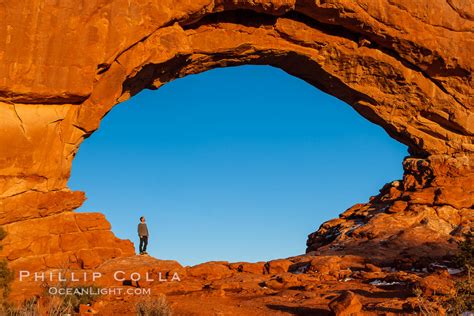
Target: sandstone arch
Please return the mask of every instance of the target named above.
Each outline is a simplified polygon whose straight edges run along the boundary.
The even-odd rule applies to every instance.
[[[114,238],[106,221],[100,214],[77,214],[68,212],[82,205],[83,193],[70,191],[67,186],[72,160],[82,141],[98,128],[102,117],[115,105],[145,88],[157,88],[175,78],[219,67],[243,64],[269,64],[280,68],[347,102],[368,119],[381,126],[393,137],[409,146],[412,156],[404,161],[405,175],[403,181],[389,185],[368,204],[356,206],[339,219],[326,224],[308,239],[308,251],[322,249],[332,242],[359,242],[377,234],[376,227],[384,220],[394,221],[400,229],[388,232],[395,236],[410,223],[402,223],[398,213],[409,212],[419,222],[421,217],[441,218],[446,224],[423,225],[422,235],[438,232],[435,239],[440,256],[450,234],[460,227],[472,227],[472,209],[474,204],[473,139],[474,129],[472,63],[469,52],[474,42],[473,8],[460,1],[381,1],[237,0],[161,1],[145,4],[139,1],[114,1],[98,3],[69,1],[57,3],[8,1],[0,7],[1,33],[5,39],[0,45],[0,114],[2,118],[0,140],[0,222],[9,232],[3,252],[14,267],[27,263],[41,268],[58,266],[60,262],[69,261],[83,267],[92,267],[109,258],[132,254],[132,244]],[[354,224],[354,217],[365,217],[365,230],[338,240],[327,238],[335,230],[346,233]],[[372,220],[372,216],[383,213],[384,217]]]

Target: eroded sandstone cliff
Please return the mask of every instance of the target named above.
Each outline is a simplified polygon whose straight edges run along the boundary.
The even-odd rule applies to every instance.
[[[106,220],[98,214],[77,214],[70,212],[82,204],[84,197],[81,192],[71,192],[67,187],[72,161],[82,141],[98,129],[101,120],[113,106],[146,88],[155,89],[176,78],[214,68],[244,64],[266,64],[276,66],[345,101],[366,118],[382,127],[394,138],[408,145],[412,156],[405,159],[405,178],[386,187],[367,204],[355,206],[336,219],[325,224],[308,238],[308,251],[331,252],[357,252],[377,258],[389,253],[394,257],[401,255],[444,256],[453,251],[451,238],[472,227],[474,196],[474,101],[472,48],[474,44],[474,10],[472,2],[459,0],[376,0],[333,0],[329,1],[305,0],[208,0],[178,1],[164,0],[148,2],[130,0],[49,2],[40,0],[22,1],[7,1],[0,4],[0,87],[0,223],[9,231],[2,253],[14,267],[29,265],[39,269],[57,267],[66,263],[89,268],[111,258],[130,255],[133,251],[132,244],[114,237]]]

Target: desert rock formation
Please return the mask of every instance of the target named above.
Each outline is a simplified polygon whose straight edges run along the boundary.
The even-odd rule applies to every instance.
[[[114,237],[106,220],[100,214],[76,214],[71,212],[82,204],[85,196],[80,192],[71,192],[67,187],[72,161],[82,141],[99,128],[100,121],[114,105],[131,97],[143,89],[155,89],[174,79],[214,68],[244,64],[265,64],[277,67],[348,103],[368,120],[383,127],[392,137],[409,146],[411,156],[404,160],[405,179],[388,185],[368,203],[351,208],[338,219],[327,222],[308,238],[308,251],[320,254],[358,252],[380,259],[388,252],[393,257],[414,255],[413,247],[421,248],[422,256],[446,256],[452,251],[453,240],[472,225],[474,197],[474,91],[473,87],[474,7],[469,1],[455,0],[377,0],[333,0],[327,1],[311,0],[164,0],[148,2],[130,0],[46,2],[41,0],[21,1],[6,0],[0,6],[0,116],[0,222],[9,233],[2,252],[12,266],[59,267],[65,259],[82,268],[98,266],[108,259],[131,255],[133,246]]]
[[[106,294],[95,298],[91,308],[101,315],[135,315],[135,305],[150,298],[126,293],[130,291],[150,290],[150,297],[157,298],[164,295],[171,306],[174,315],[247,315],[251,316],[270,315],[334,315],[338,316],[353,315],[394,315],[398,314],[411,315],[417,312],[417,298],[412,297],[412,290],[416,285],[426,292],[440,294],[440,290],[449,291],[451,278],[442,267],[431,266],[427,272],[417,272],[392,271],[392,267],[379,267],[369,263],[367,259],[359,256],[317,256],[305,255],[265,262],[251,263],[208,262],[192,267],[184,267],[174,261],[157,259],[147,256],[136,256],[116,258],[108,261],[93,270],[100,271],[103,276],[94,283],[107,291],[115,291],[115,295]],[[134,267],[133,278],[131,273],[121,274],[118,281],[113,276],[116,271],[126,271],[128,267]],[[50,298],[46,297],[40,298],[45,306]],[[436,306],[437,315],[443,315],[443,310]],[[69,286],[78,286],[77,282],[68,282]],[[26,288],[13,289],[15,294]],[[47,286],[55,286],[56,282],[48,282]],[[181,281],[172,279],[177,274]]]

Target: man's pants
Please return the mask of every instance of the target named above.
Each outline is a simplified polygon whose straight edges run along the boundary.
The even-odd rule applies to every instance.
[[[146,248],[148,243],[148,236],[140,236],[140,242],[139,247],[140,253],[145,252],[146,252]]]

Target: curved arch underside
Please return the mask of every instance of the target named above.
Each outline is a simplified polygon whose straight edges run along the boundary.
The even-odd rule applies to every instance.
[[[1,32],[7,40],[0,42],[0,114],[2,118],[0,140],[0,221],[10,233],[3,251],[11,262],[19,264],[20,257],[34,258],[39,266],[55,266],[55,258],[74,255],[79,265],[92,260],[81,250],[97,248],[98,263],[111,257],[130,254],[133,250],[131,244],[115,239],[105,219],[99,215],[82,215],[67,212],[80,206],[84,199],[83,192],[71,192],[67,186],[72,161],[82,141],[98,128],[101,120],[114,106],[144,89],[155,89],[174,79],[214,68],[248,64],[263,64],[275,66],[348,103],[367,119],[383,127],[392,137],[409,146],[411,156],[404,161],[405,176],[403,180],[388,185],[368,203],[351,208],[337,220],[326,223],[308,239],[308,251],[326,249],[335,242],[359,245],[364,238],[379,241],[389,236],[400,236],[402,218],[421,216],[426,213],[436,219],[451,212],[442,234],[436,237],[441,255],[446,248],[448,236],[458,227],[472,227],[472,210],[474,203],[474,166],[473,62],[471,51],[474,46],[474,8],[459,0],[437,1],[386,0],[382,1],[314,0],[207,0],[185,1],[160,0],[153,2],[112,0],[97,2],[63,1],[59,4],[6,1],[0,8]],[[42,225],[47,228],[54,215],[74,230],[54,232],[55,243],[46,240],[35,248],[14,236]],[[432,232],[441,230],[434,223],[412,238],[417,246]],[[88,243],[77,249],[70,245],[71,234],[89,236]],[[379,232],[382,221],[392,221],[395,228],[384,235]],[[351,233],[356,219],[365,221],[359,233]],[[88,216],[96,217],[97,227],[87,227]],[[98,246],[95,234],[102,234],[106,241]]]
[[[2,168],[16,170],[7,174],[15,181],[25,182],[24,189],[40,182],[42,187],[62,189],[66,185],[72,159],[82,140],[98,128],[101,118],[116,104],[144,88],[156,88],[175,78],[215,68],[243,64],[268,64],[276,66],[347,102],[366,118],[384,128],[391,136],[408,145],[413,156],[425,158],[430,155],[455,155],[473,152],[474,115],[472,111],[473,97],[472,61],[469,49],[474,44],[472,10],[454,1],[427,1],[415,5],[410,1],[388,1],[378,5],[368,1],[311,1],[307,0],[255,1],[208,1],[160,1],[144,4],[139,1],[116,1],[100,4],[62,2],[61,6],[10,2],[0,10],[0,15],[6,22],[3,28],[8,40],[0,46],[3,50],[0,75],[0,99],[7,125],[12,127],[0,140],[5,142],[15,136],[18,145],[3,153]],[[54,134],[50,139],[49,149],[43,149],[40,139],[34,136],[44,133]],[[46,163],[40,166],[35,162],[52,160],[57,162],[53,167]],[[1,189],[14,194],[8,180]],[[44,118],[28,120],[32,112],[41,114]],[[24,14],[26,6],[36,13]],[[52,158],[50,150],[58,150]]]
[[[121,101],[145,88],[157,88],[175,78],[197,73],[216,67],[223,67],[242,64],[268,64],[281,68],[291,74],[305,80],[316,87],[348,103],[368,119],[386,129],[391,136],[408,145],[414,154],[423,155],[454,152],[473,149],[472,140],[474,133],[474,115],[464,103],[471,100],[456,90],[457,84],[451,89],[436,76],[436,70],[431,77],[418,61],[414,61],[393,49],[395,43],[387,44],[363,31],[347,27],[336,27],[328,17],[319,20],[305,7],[295,5],[294,10],[287,12],[280,8],[267,12],[258,6],[250,10],[244,5],[232,7],[225,12],[225,5],[214,13],[200,17],[190,17],[158,29],[119,53],[111,62],[102,64],[100,72],[104,76],[99,81],[121,78],[124,83],[113,92],[122,95],[116,99]],[[104,102],[103,96],[92,91],[89,104],[83,105],[96,108],[103,105],[106,110],[117,101]],[[85,115],[78,118],[86,130],[95,130],[97,122]],[[466,77],[468,85],[473,85],[469,82],[470,70],[458,71]],[[431,64],[427,69],[436,68]]]

